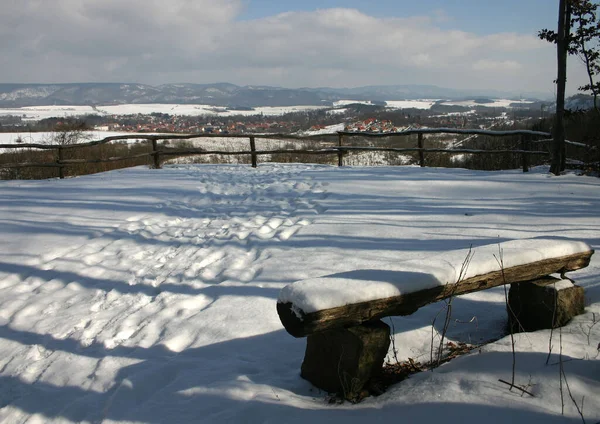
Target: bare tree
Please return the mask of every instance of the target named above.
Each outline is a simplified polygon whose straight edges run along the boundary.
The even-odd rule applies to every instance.
[[[569,38],[571,23],[571,8],[569,0],[560,0],[559,5],[559,14],[557,40],[557,96],[555,121],[553,131],[553,135],[554,143],[552,153],[551,172],[558,176],[565,168],[566,159],[564,118],[565,106],[565,95],[567,72],[568,38]]]
[[[47,144],[62,145],[60,146],[76,144],[91,138],[89,131],[90,127],[84,121],[75,119],[67,119],[62,121],[57,122],[49,136],[45,141]]]
[[[600,72],[600,22],[597,17],[597,11],[599,5],[589,0],[572,0],[572,22],[573,30],[569,44],[569,54],[577,55],[581,60],[585,66],[588,78],[588,83],[578,88],[581,91],[588,91],[592,93],[594,101],[594,108],[597,113],[600,113],[598,102],[598,98],[600,94],[600,81],[596,80]]]
[[[588,83],[580,87],[579,90],[591,92],[594,98],[594,108],[598,113],[598,97],[600,93],[600,82],[595,80],[600,73],[600,23],[597,19],[597,10],[599,5],[590,0],[560,0],[559,8],[558,31],[543,29],[537,34],[541,39],[557,44],[557,93],[555,121],[553,131],[554,144],[552,154],[551,172],[558,176],[565,168],[565,131],[564,126],[565,104],[565,91],[567,72],[567,55],[577,55],[585,65],[588,77]]]

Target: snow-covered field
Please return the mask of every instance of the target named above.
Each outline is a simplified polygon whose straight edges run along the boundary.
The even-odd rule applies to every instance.
[[[443,102],[442,105],[453,106],[474,107],[478,106],[491,107],[510,108],[513,104],[525,106],[533,103],[532,101],[522,100],[496,99],[490,99],[493,101],[484,103],[473,101],[475,100],[453,101]]]
[[[162,113],[181,116],[233,116],[237,115],[248,116],[256,115],[271,116],[279,116],[289,113],[329,109],[333,113],[343,113],[343,106],[357,103],[371,105],[372,101],[354,100],[340,100],[333,103],[334,110],[329,106],[307,106],[256,107],[251,110],[231,110],[221,106],[189,104],[133,104],[94,106],[35,106],[15,108],[0,108],[0,116],[20,116],[26,121],[35,121],[48,118],[57,117],[61,118],[88,115],[124,115]],[[422,109],[429,109],[438,100],[425,99],[417,100],[386,101],[387,107],[393,109],[413,108]],[[492,103],[480,104],[471,100],[465,101],[445,102],[446,105],[502,107],[508,107],[512,103],[528,104],[532,102],[498,99]]]
[[[55,106],[37,106],[14,108],[0,108],[0,116],[21,116],[23,120],[29,121],[38,120],[55,117],[71,117],[92,114],[99,114],[90,106]]]
[[[340,124],[336,124],[330,125],[318,130],[311,130],[303,131],[298,134],[302,135],[311,136],[317,135],[334,134],[339,131],[344,131],[345,127],[345,123],[338,123]]]
[[[163,113],[172,115],[187,116],[231,116],[238,115],[249,116],[253,115],[278,116],[288,113],[316,110],[328,108],[327,106],[293,106],[271,107],[257,107],[251,110],[229,110],[224,107],[207,105],[181,104],[125,104],[123,105],[101,106],[94,107],[90,106],[36,106],[16,108],[0,108],[0,116],[20,116],[27,121],[31,121],[54,117],[70,117],[94,114],[99,115],[123,115],[140,114]]]
[[[388,108],[404,109],[407,108],[423,109],[425,110],[430,109],[432,105],[436,103],[437,100],[426,99],[424,100],[414,100],[392,101],[385,101]]]
[[[353,104],[361,104],[370,105],[374,104],[370,101],[366,100],[339,100],[334,102],[333,101],[333,106],[336,107],[341,107]]]
[[[270,107],[257,107],[250,110],[230,110],[225,107],[206,105],[159,104],[128,104],[126,105],[104,106],[98,106],[98,110],[103,114],[112,115],[149,114],[155,112],[166,113],[172,115],[190,116],[209,115],[229,116],[238,115],[249,116],[253,115],[278,116],[288,113],[309,111],[329,108],[326,106],[292,106]]]
[[[385,101],[386,107],[394,109],[416,108],[417,109],[430,109],[431,107],[438,100],[426,99],[421,100],[405,100]],[[359,104],[372,105],[373,103],[367,100],[341,100],[333,102],[334,107],[341,107],[346,106],[352,104]]]
[[[0,144],[15,144],[19,142],[26,143],[46,143],[51,144],[56,134],[53,132],[13,132],[1,133],[0,131]],[[130,135],[131,133],[108,131],[89,131],[84,133],[84,135],[80,141],[83,142],[88,142],[94,140],[99,140],[108,137],[123,135]],[[142,135],[150,135],[150,133],[135,133]]]
[[[386,278],[403,261],[435,258],[444,252],[514,239],[564,237],[600,248],[600,179],[572,175],[553,177],[540,168],[529,174],[408,167],[344,167],[262,164],[256,169],[239,165],[178,165],[159,170],[135,168],[63,180],[0,182],[0,423],[87,422],[186,423],[333,423],[392,422],[579,423],[580,418],[564,387],[565,413],[562,417],[558,357],[560,336],[554,333],[551,361],[546,365],[550,331],[516,335],[516,382],[535,394],[534,398],[509,389],[497,379],[510,380],[512,359],[508,336],[430,372],[418,374],[359,404],[329,405],[326,395],[298,376],[306,342],[285,333],[274,308],[280,289],[290,282],[355,271],[372,278]],[[600,294],[600,259],[596,254],[588,268],[568,274],[586,289],[587,311],[561,330],[563,362],[570,389],[589,424],[600,421],[600,362],[597,349],[600,338]],[[454,299],[449,340],[477,343],[503,336],[506,317],[503,289],[493,289]],[[411,316],[393,319],[399,359],[429,360],[433,320],[442,305],[426,306]]]

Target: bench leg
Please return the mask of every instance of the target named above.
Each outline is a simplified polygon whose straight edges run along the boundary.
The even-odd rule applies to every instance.
[[[374,321],[357,326],[312,334],[308,336],[305,356],[301,370],[301,376],[317,387],[331,393],[338,393],[346,399],[353,401],[363,397],[363,388],[371,378],[381,372],[382,366],[390,344],[390,329],[388,325],[380,321]]]
[[[512,284],[509,293],[509,306],[508,310],[509,326],[515,332],[555,328],[566,325],[573,317],[584,312],[584,288],[573,284],[568,280],[562,280],[552,277],[544,277],[544,278],[516,284]]]

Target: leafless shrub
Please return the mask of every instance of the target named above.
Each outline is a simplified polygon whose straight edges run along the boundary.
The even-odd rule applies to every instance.
[[[440,365],[443,357],[445,337],[451,321],[452,315],[452,303],[455,291],[460,281],[462,281],[467,271],[473,256],[472,246],[470,246],[468,253],[462,264],[457,280],[453,286],[449,297],[444,300],[443,305],[434,318],[432,324],[431,344],[430,353],[430,363],[434,364],[434,339],[436,331],[439,338],[437,350],[435,354],[437,367]],[[440,313],[445,310],[445,316],[441,334],[435,329],[435,324]]]

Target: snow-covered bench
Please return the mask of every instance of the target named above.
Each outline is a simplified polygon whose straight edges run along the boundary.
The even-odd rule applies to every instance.
[[[584,242],[552,239],[526,239],[448,252],[433,258],[395,263],[385,270],[361,270],[296,282],[283,287],[278,298],[277,311],[286,330],[295,337],[308,337],[306,354],[302,367],[302,376],[326,391],[347,393],[350,385],[353,392],[360,389],[381,366],[389,347],[389,327],[378,319],[383,317],[410,315],[422,306],[453,296],[474,292],[506,284],[511,284],[509,305],[526,331],[563,325],[574,315],[583,311],[583,289],[566,280],[553,279],[548,275],[558,273],[563,277],[564,273],[587,267],[594,251]],[[533,289],[520,291],[518,283],[529,282],[526,286]],[[569,300],[562,300],[555,294],[559,292]],[[528,300],[523,297],[525,292],[529,293]]]

